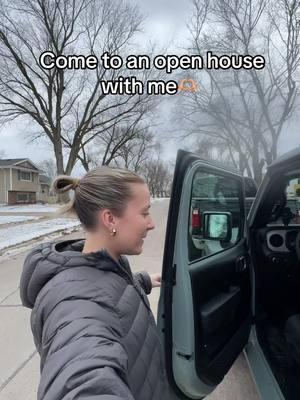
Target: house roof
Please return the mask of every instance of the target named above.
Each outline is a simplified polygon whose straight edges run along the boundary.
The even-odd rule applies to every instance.
[[[0,159],[0,167],[3,166],[12,166],[19,162],[28,160],[25,158],[16,158],[14,159]]]
[[[32,170],[38,170],[35,172],[40,172],[40,169],[28,158],[15,158],[11,159],[0,159],[0,168],[20,168],[20,166],[19,164],[26,162],[30,163],[32,166],[33,167]]]

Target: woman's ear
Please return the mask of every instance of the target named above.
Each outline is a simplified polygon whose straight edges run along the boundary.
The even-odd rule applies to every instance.
[[[108,209],[102,209],[101,211],[100,209],[98,216],[100,224],[106,228],[110,231],[114,228],[115,228],[115,222],[116,224],[115,218],[111,211]]]

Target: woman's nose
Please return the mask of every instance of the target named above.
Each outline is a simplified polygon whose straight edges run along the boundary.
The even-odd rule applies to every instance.
[[[152,218],[151,216],[150,219],[148,226],[148,230],[153,230],[155,228],[155,224],[153,219]]]

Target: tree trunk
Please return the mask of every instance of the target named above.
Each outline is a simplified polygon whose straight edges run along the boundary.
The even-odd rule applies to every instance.
[[[261,183],[262,179],[262,172],[263,160],[262,162],[260,161],[259,152],[259,141],[257,136],[256,131],[252,131],[253,133],[253,142],[252,161],[254,177],[255,182],[259,185]]]
[[[58,137],[54,142],[54,150],[56,159],[57,175],[63,175],[65,174],[64,167],[64,162],[63,158],[62,145],[61,141],[60,136],[56,136]],[[59,193],[57,196],[57,203],[67,203],[70,199],[69,194],[67,193]]]
[[[71,173],[75,165],[77,160],[77,156],[79,153],[79,145],[76,143],[75,145],[74,142],[70,152],[67,165],[66,168],[66,172],[65,170],[66,175],[71,175]]]

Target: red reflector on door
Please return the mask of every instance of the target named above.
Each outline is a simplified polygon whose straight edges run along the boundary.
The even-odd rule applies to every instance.
[[[195,228],[200,228],[200,214],[198,210],[199,209],[194,209],[192,212],[192,227]]]

